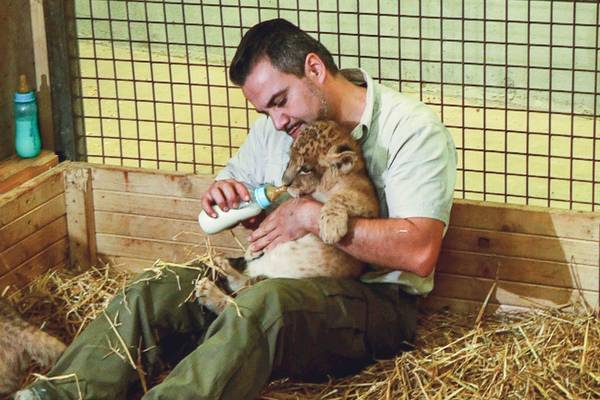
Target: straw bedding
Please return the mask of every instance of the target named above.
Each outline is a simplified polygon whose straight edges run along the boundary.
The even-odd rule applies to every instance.
[[[563,399],[600,399],[600,325],[597,313],[589,312],[574,314],[559,310],[546,310],[526,313],[482,316],[467,316],[441,312],[422,314],[419,321],[417,338],[413,350],[402,353],[394,359],[379,361],[353,376],[317,384],[303,383],[286,380],[272,381],[261,394],[261,399],[327,399],[331,400],[352,399]],[[68,271],[52,271],[40,277],[26,288],[11,297],[26,319],[43,327],[68,343],[94,318],[100,315],[108,301],[123,288],[131,277],[117,268],[105,265],[77,275]],[[179,266],[157,262],[153,268],[157,276]],[[141,387],[149,385],[140,370]],[[32,365],[31,372],[44,374],[37,366]],[[24,384],[36,378],[30,376]],[[207,258],[194,261],[211,261]]]

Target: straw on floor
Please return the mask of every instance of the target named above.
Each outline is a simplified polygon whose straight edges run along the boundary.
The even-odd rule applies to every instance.
[[[261,394],[261,399],[326,399],[331,400],[354,399],[483,399],[539,398],[594,399],[600,398],[600,325],[597,313],[575,314],[559,310],[546,310],[519,314],[478,316],[460,315],[443,312],[422,314],[419,320],[417,339],[413,350],[398,355],[395,359],[378,361],[355,375],[318,384],[297,382],[287,379],[271,382]],[[67,270],[52,271],[40,277],[12,298],[26,318],[69,343],[92,319],[100,316],[108,301],[125,287],[132,277],[111,265],[104,265],[77,275]],[[153,268],[156,278],[179,267],[197,268],[200,275],[214,274],[214,270],[200,267],[203,262],[210,263],[210,256],[182,265],[157,261]],[[146,387],[148,381],[155,385],[156,379],[150,380],[141,373],[142,386]],[[42,373],[37,366],[32,366],[31,372]],[[129,362],[124,356],[123,362]]]

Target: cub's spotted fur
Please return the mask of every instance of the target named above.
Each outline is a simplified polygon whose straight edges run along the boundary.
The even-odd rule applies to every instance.
[[[55,362],[65,349],[65,345],[59,340],[40,330],[24,320],[10,304],[4,299],[0,297],[0,396],[14,392],[20,385],[29,364],[31,358],[44,367],[49,367]]]
[[[290,160],[283,176],[283,182],[288,186],[288,192],[294,197],[309,195],[323,203],[319,219],[319,236],[308,234],[296,240],[284,243],[263,254],[246,254],[242,272],[233,267],[230,259],[218,257],[214,260],[226,275],[229,289],[235,291],[250,285],[257,280],[276,277],[291,278],[304,278],[322,276],[345,278],[356,278],[362,273],[363,263],[334,246],[348,233],[348,221],[350,217],[377,217],[379,212],[378,202],[374,188],[368,176],[360,146],[350,135],[332,121],[315,123],[306,127],[291,147]],[[228,296],[208,278],[198,281],[196,292],[200,302],[217,313],[221,312],[228,303]]]

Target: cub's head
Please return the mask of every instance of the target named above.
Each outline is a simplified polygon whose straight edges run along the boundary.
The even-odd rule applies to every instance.
[[[312,194],[317,188],[322,191],[326,191],[332,187],[340,177],[364,169],[364,163],[359,146],[350,134],[346,132],[333,121],[319,121],[305,127],[300,135],[293,143],[290,153],[290,160],[283,176],[283,183],[289,186],[288,191],[294,196]]]

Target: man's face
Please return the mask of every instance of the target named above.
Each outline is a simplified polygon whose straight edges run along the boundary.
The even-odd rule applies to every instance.
[[[323,94],[317,84],[307,77],[300,78],[291,74],[284,73],[273,67],[269,60],[263,59],[254,66],[242,87],[242,91],[245,96],[255,107],[257,111],[269,115],[277,129],[285,131],[294,138],[298,136],[303,126],[318,120],[327,118],[327,106]]]

